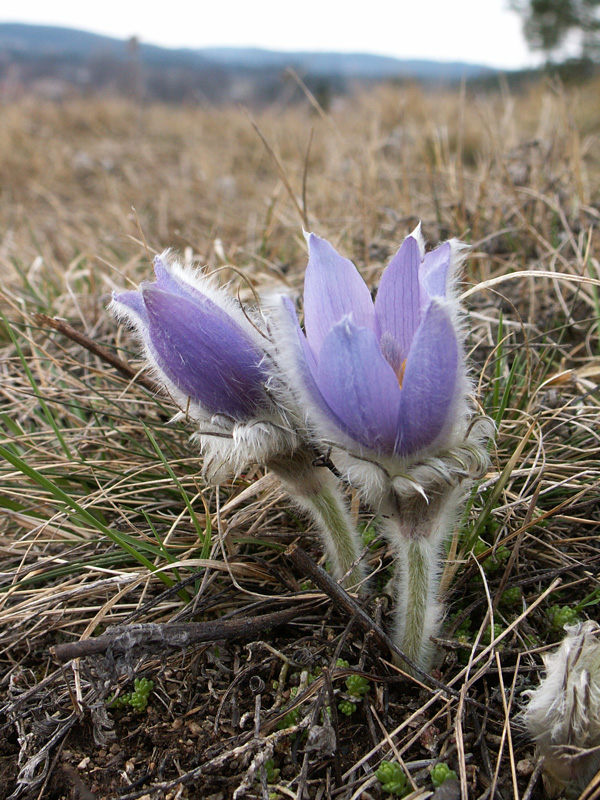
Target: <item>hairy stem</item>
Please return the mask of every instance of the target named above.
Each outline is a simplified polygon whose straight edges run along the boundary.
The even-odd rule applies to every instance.
[[[443,542],[455,526],[464,498],[464,488],[459,485],[448,487],[446,491],[431,492],[427,498],[421,492],[410,495],[388,497],[385,509],[386,533],[396,552],[396,571],[394,579],[395,611],[394,641],[397,646],[413,662],[426,671],[430,670],[435,652],[431,637],[437,635],[440,624],[442,607],[439,598]]]
[[[267,465],[282,482],[286,490],[299,508],[309,515],[319,530],[326,554],[332,566],[332,572],[336,580],[343,580],[343,585],[347,587],[355,586],[363,581],[366,575],[364,564],[359,560],[362,549],[362,541],[349,513],[347,502],[338,479],[324,467],[313,465],[314,454],[297,451],[292,459],[273,459]]]
[[[397,645],[408,658],[424,670],[428,671],[431,667],[434,650],[430,637],[436,634],[439,626],[440,608],[437,598],[440,574],[437,547],[429,540],[424,538],[412,539],[402,536],[396,544],[398,553],[395,581],[395,593],[396,597],[394,638]]]
[[[297,499],[310,514],[320,530],[327,554],[333,566],[333,573],[338,580],[347,575],[343,584],[350,587],[360,582],[366,577],[363,562],[357,562],[362,549],[360,537],[351,520],[340,491],[335,488],[326,487],[318,494]]]

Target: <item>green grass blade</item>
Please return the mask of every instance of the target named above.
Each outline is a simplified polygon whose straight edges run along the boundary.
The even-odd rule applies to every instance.
[[[207,558],[210,552],[211,534],[211,526],[207,524],[206,529],[203,530],[194,510],[187,494],[165,457],[152,433],[145,424],[144,428],[153,448],[165,467],[169,475],[179,490],[184,501],[193,524],[199,539],[203,543],[201,554],[201,558]]]
[[[109,528],[94,515],[58,486],[27,463],[8,448],[0,444],[0,455],[31,480],[47,491],[57,500],[73,510],[81,520],[86,522],[128,553],[138,562],[152,572],[156,572],[156,567],[139,549],[143,549],[155,556],[162,556],[161,549],[136,540],[132,537],[115,531]],[[174,581],[158,572],[158,576],[167,586],[172,586]]]
[[[50,408],[39,390],[36,382],[17,339],[8,320],[2,312],[0,312],[0,318],[4,323],[13,344],[16,350],[26,375],[32,387],[35,396],[39,401],[43,413],[52,428],[63,451],[67,458],[72,459],[72,454],[56,422]]]

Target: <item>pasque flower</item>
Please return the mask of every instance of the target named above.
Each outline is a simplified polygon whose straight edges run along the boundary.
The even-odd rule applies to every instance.
[[[269,363],[269,356],[257,322],[252,322],[228,294],[199,273],[184,268],[166,253],[155,259],[155,282],[142,282],[139,290],[115,294],[111,306],[113,313],[128,322],[137,330],[144,352],[156,378],[180,409],[180,415],[191,419],[200,427],[197,436],[205,453],[205,471],[211,480],[221,479],[230,471],[236,472],[252,461],[263,462],[271,456],[294,448],[299,440],[286,414],[286,397]]]
[[[340,578],[351,571],[351,583],[363,577],[362,568],[354,565],[360,555],[360,541],[349,516],[337,479],[327,470],[314,464],[318,454],[307,437],[293,396],[279,376],[273,358],[267,323],[258,313],[252,317],[226,292],[200,273],[183,267],[166,253],[155,259],[156,281],[142,283],[140,289],[114,294],[111,311],[136,329],[146,357],[158,382],[179,408],[178,418],[190,419],[197,427],[194,438],[199,442],[204,455],[204,473],[211,482],[219,483],[231,472],[236,473],[251,463],[265,464],[280,478],[293,498],[319,525],[336,577]]]
[[[546,793],[549,797],[578,797],[600,767],[600,628],[596,622],[587,621],[578,625],[566,626],[567,634],[558,648],[543,657],[547,674],[538,688],[530,693],[529,702],[522,716],[527,730],[536,743],[540,755],[544,757],[543,773]]]
[[[304,307],[305,335],[301,332],[291,300],[282,298],[296,335],[295,363],[304,395],[320,423],[336,440],[362,453],[366,452],[410,461],[454,443],[462,419],[467,381],[456,321],[453,281],[460,250],[458,244],[449,242],[424,255],[419,230],[407,238],[384,272],[374,304],[369,289],[352,263],[338,254],[329,243],[313,234],[308,235],[309,258],[304,287]]]
[[[427,668],[432,654],[429,641],[439,622],[437,595],[440,544],[454,524],[468,481],[483,471],[486,461],[480,433],[471,426],[472,411],[468,401],[469,389],[455,287],[464,248],[454,240],[426,253],[419,227],[408,236],[382,275],[375,301],[352,262],[340,255],[329,243],[313,234],[307,235],[309,258],[304,287],[304,333],[300,327],[293,303],[286,296],[280,299],[279,318],[284,336],[280,359],[300,397],[315,435],[331,448],[333,460],[385,520],[385,525],[398,556],[396,632],[398,643],[410,659]]]

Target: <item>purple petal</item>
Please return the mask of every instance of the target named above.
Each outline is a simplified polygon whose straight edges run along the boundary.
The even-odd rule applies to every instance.
[[[401,393],[396,375],[382,355],[374,331],[355,326],[347,316],[331,330],[322,346],[318,362],[318,386],[334,416],[342,421],[342,429],[360,444],[380,452],[393,453],[397,436],[397,422]]]
[[[156,277],[156,281],[155,285],[162,290],[176,293],[180,293],[188,289],[198,294],[195,289],[186,283],[184,288],[183,282],[174,276],[172,272],[160,256],[156,256],[154,260],[154,269]]]
[[[304,384],[315,397],[320,396],[313,377],[317,371],[315,357],[301,328],[298,321],[295,308],[292,302],[289,298],[284,296],[282,299],[284,309],[293,327],[296,339],[297,349],[297,358],[296,362],[301,374],[301,378]]]
[[[449,242],[446,242],[425,255],[421,269],[421,280],[423,287],[426,291],[429,298],[436,296],[445,297],[447,290],[447,282],[451,256],[451,247]]]
[[[203,306],[210,307],[219,311],[223,316],[223,318],[230,319],[229,316],[193,285],[172,271],[165,263],[159,255],[154,260],[154,267],[156,280],[152,285],[166,292],[184,297],[199,303]]]
[[[422,323],[416,333],[406,364],[402,385],[398,424],[400,435],[395,451],[402,456],[409,455],[432,444],[452,420],[452,412],[459,383],[459,347],[450,312],[438,300],[433,300],[427,309]]]
[[[317,384],[318,369],[315,357],[298,321],[294,305],[288,297],[282,297],[284,308],[289,317],[295,333],[297,347],[296,352],[296,365],[300,373],[300,379],[304,387],[321,412],[333,420],[338,427],[343,427],[342,422],[335,415],[326,402]]]
[[[369,290],[352,262],[338,254],[336,250],[325,240],[311,233],[308,240],[309,248],[309,260],[305,276],[304,295],[304,313],[306,334],[314,353],[318,354],[330,329],[344,317],[350,315],[355,325],[372,329],[374,316],[373,304]]]
[[[153,283],[141,283],[142,292],[148,288],[157,289],[172,295],[183,298],[195,304],[202,311],[213,318],[218,320],[226,327],[233,329],[239,337],[252,347],[251,341],[235,319],[230,316],[225,310],[192,284],[169,269],[158,255],[153,262],[157,280]]]
[[[393,368],[397,370],[402,362],[407,358],[412,341],[421,319],[421,291],[419,277],[421,258],[418,242],[414,237],[408,236],[383,273],[375,303],[376,326],[379,335],[383,340],[383,349],[386,355],[390,355]],[[391,353],[390,340],[397,343],[396,353]]]
[[[261,363],[263,355],[242,332],[238,325],[208,299],[203,303],[158,289],[154,283],[143,287],[142,292],[149,320],[148,344],[159,368],[183,393],[212,413],[222,413],[238,419],[246,419],[256,414],[257,408],[265,404],[264,382],[268,379]]]
[[[148,319],[146,309],[143,300],[141,292],[137,291],[125,291],[117,294],[113,294],[113,301],[126,307],[127,310],[133,312],[139,319],[142,324],[146,326],[148,325]]]

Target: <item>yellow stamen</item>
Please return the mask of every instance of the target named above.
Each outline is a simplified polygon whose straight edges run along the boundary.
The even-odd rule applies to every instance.
[[[404,360],[401,364],[396,372],[396,375],[401,389],[403,387],[402,386],[407,359],[404,359]]]

